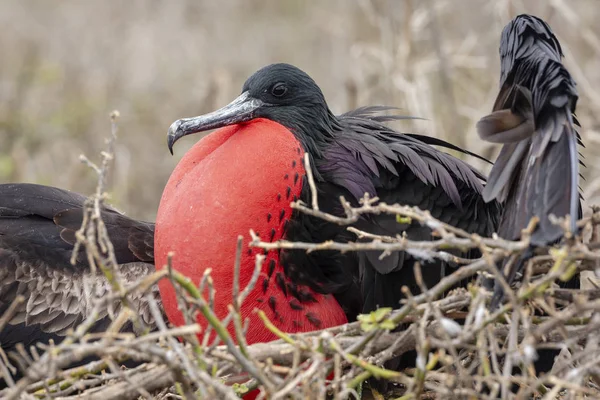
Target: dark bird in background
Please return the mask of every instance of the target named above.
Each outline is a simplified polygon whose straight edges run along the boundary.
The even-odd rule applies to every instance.
[[[477,130],[480,137],[486,141],[504,144],[490,173],[483,195],[484,201],[498,201],[503,203],[503,211],[498,230],[498,236],[511,240],[519,239],[522,231],[534,216],[539,218],[539,222],[531,237],[531,248],[525,255],[511,264],[510,270],[504,272],[507,281],[510,285],[522,269],[525,262],[533,253],[533,247],[556,243],[563,235],[563,228],[550,222],[549,215],[553,214],[557,217],[570,216],[570,231],[576,235],[576,221],[582,214],[578,185],[579,167],[577,144],[582,144],[576,128],[577,122],[574,114],[578,97],[575,82],[561,61],[563,55],[559,42],[547,24],[539,18],[529,15],[519,15],[503,29],[499,48],[501,63],[500,90],[491,114],[484,117],[477,123]],[[501,284],[496,282],[491,307],[495,308],[504,296]]]
[[[37,343],[48,343],[51,338],[58,344],[70,328],[74,328],[91,314],[94,299],[110,292],[110,285],[102,273],[92,274],[84,250],[80,250],[74,265],[70,262],[75,241],[75,232],[81,227],[85,197],[79,194],[57,188],[32,184],[0,184],[0,316],[4,313],[18,295],[24,296],[24,300],[0,333],[0,345],[6,353],[13,351],[17,343],[22,343],[26,348]],[[154,224],[134,220],[105,205],[102,209],[101,215],[112,241],[124,284],[133,283],[154,272],[153,240]],[[131,298],[132,304],[142,319],[151,329],[155,326],[144,297],[133,294]],[[97,332],[105,331],[111,322],[106,309],[101,310],[98,320],[90,331]],[[152,291],[160,305],[158,289],[155,285]],[[133,331],[133,327],[129,323],[122,330]],[[116,301],[114,307],[115,313],[121,308]]]

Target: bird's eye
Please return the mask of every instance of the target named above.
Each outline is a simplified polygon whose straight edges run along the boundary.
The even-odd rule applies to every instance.
[[[287,92],[288,90],[286,85],[282,83],[277,83],[279,84],[274,85],[272,89],[271,90],[271,94],[276,97],[280,97],[284,96]]]

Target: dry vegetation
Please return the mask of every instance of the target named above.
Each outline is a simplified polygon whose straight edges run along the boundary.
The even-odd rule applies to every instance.
[[[359,236],[373,240],[361,243],[325,243],[263,242],[251,231],[251,246],[267,249],[297,248],[315,251],[326,249],[353,251],[364,249],[403,250],[424,259],[439,258],[465,264],[430,289],[424,286],[418,264],[414,271],[422,293],[416,296],[403,287],[407,299],[398,310],[381,309],[343,326],[298,335],[282,333],[261,311],[257,311],[265,326],[281,339],[273,342],[250,345],[245,341],[247,322],[240,317],[240,306],[255,285],[265,256],[257,254],[255,271],[246,288],[239,285],[239,262],[242,251],[242,235],[238,241],[230,314],[220,321],[213,311],[214,290],[209,269],[198,284],[168,267],[129,287],[122,283],[113,250],[100,214],[106,174],[113,157],[117,113],[113,114],[112,134],[98,166],[85,157],[84,161],[99,175],[95,194],[88,199],[75,251],[85,251],[93,271],[106,275],[114,292],[97,300],[89,317],[57,345],[38,345],[45,353],[33,349],[29,355],[21,345],[8,359],[1,351],[0,372],[10,386],[0,394],[5,399],[196,399],[235,399],[252,391],[261,399],[399,399],[557,399],[599,398],[600,394],[600,334],[600,290],[558,289],[556,282],[569,280],[576,271],[597,270],[600,260],[598,235],[599,211],[578,222],[589,242],[568,237],[564,244],[532,259],[516,292],[507,289],[508,303],[490,313],[485,304],[490,294],[480,286],[480,277],[491,276],[506,285],[495,264],[509,255],[518,257],[527,247],[534,220],[525,231],[521,241],[511,242],[496,238],[482,238],[434,219],[429,213],[407,206],[383,204],[366,196],[357,209],[344,202],[345,218],[320,212],[315,196],[310,205],[295,201],[292,207],[342,225],[350,224],[366,213],[386,213],[418,221],[430,227],[440,239],[429,242],[416,242],[400,237],[379,236],[349,228]],[[187,324],[173,328],[164,321],[156,301],[149,292],[147,297],[158,331],[138,335],[117,332],[129,320],[144,331],[144,320],[129,306],[130,295],[147,292],[158,279],[170,279],[177,289],[178,302]],[[106,332],[87,333],[101,309],[116,301],[120,303]],[[385,362],[413,350],[417,352],[415,367],[398,371],[385,368]],[[539,374],[533,362],[548,348],[561,351],[550,371]],[[478,248],[484,256],[476,260],[460,259],[446,252],[452,248]],[[382,393],[364,383],[369,379],[392,382]],[[80,367],[64,369],[71,363],[91,355],[100,358]],[[17,366],[25,375],[15,383],[7,374]],[[468,278],[474,279],[467,289],[447,290]],[[204,331],[195,322],[199,314],[210,323]],[[14,310],[11,306],[0,319],[0,330]],[[124,370],[118,366],[125,361],[136,361],[138,366]],[[235,339],[226,331],[229,324],[235,327]],[[310,191],[317,190],[309,174]],[[311,168],[305,155],[306,170]],[[14,304],[24,301],[19,295]]]
[[[335,113],[367,104],[388,104],[403,108],[408,114],[429,118],[399,128],[436,135],[492,158],[497,150],[477,139],[473,123],[490,110],[497,90],[499,33],[506,22],[519,12],[535,13],[550,23],[561,41],[568,66],[579,84],[579,108],[587,167],[582,184],[587,204],[600,203],[600,162],[594,151],[600,139],[596,110],[600,109],[600,94],[594,90],[600,80],[600,10],[594,0],[509,1],[465,0],[311,1],[245,0],[149,2],[140,0],[117,3],[103,1],[47,3],[4,0],[0,10],[0,180],[38,182],[92,194],[97,180],[79,161],[79,153],[96,154],[105,147],[107,115],[114,107],[121,111],[120,136],[115,148],[115,165],[109,173],[111,202],[135,217],[153,219],[162,189],[185,146],[178,147],[174,158],[166,150],[166,130],[173,120],[211,110],[233,99],[247,76],[266,63],[285,61],[303,68],[317,80]],[[436,257],[449,257],[442,249],[448,246],[478,246],[486,256],[454,273],[393,313],[372,315],[371,320],[308,335],[287,336],[274,344],[235,348],[217,320],[212,321],[225,346],[203,347],[195,340],[196,324],[139,337],[107,335],[98,344],[88,343],[83,327],[57,349],[33,362],[37,367],[9,396],[28,393],[41,397],[73,396],[82,389],[88,398],[182,397],[235,398],[232,382],[261,387],[272,396],[321,397],[327,392],[342,397],[356,392],[366,377],[386,377],[400,384],[400,398],[447,398],[452,391],[460,398],[477,397],[484,384],[491,390],[490,398],[513,396],[507,391],[511,383],[522,386],[518,398],[529,398],[534,391],[548,400],[561,394],[573,398],[598,398],[599,292],[595,288],[587,291],[550,290],[553,281],[569,277],[576,259],[581,270],[594,270],[600,257],[596,237],[590,245],[573,242],[546,256],[539,256],[529,270],[525,284],[502,309],[491,315],[484,313],[485,293],[476,287],[439,299],[452,282],[480,274],[494,274],[493,261],[522,250],[527,243],[476,238],[438,222],[418,210],[366,204],[359,210],[349,210],[348,220],[362,212],[391,212],[432,224],[440,234],[440,241],[428,243],[385,240],[377,246],[407,249]],[[500,363],[505,356],[509,365],[529,366],[536,352],[546,346],[563,350],[561,361],[549,376],[541,377],[529,370],[513,378]],[[124,373],[109,358],[67,374],[60,374],[61,364],[83,354],[107,355],[152,361]],[[380,369],[383,361],[414,348],[420,356],[416,369],[399,373]],[[182,301],[210,318],[212,311],[197,289],[181,277],[172,276],[183,289]],[[587,218],[580,222],[589,238],[600,217],[585,209]],[[110,255],[87,246],[97,261],[110,265]],[[405,332],[392,334],[385,328],[402,323],[411,324]],[[88,240],[103,230],[91,217]],[[535,317],[533,308],[543,309],[550,317]],[[172,338],[177,335],[190,339],[185,346]],[[118,297],[129,293],[115,281]],[[324,379],[333,370],[335,379],[326,387]],[[452,321],[464,317],[464,328]],[[545,277],[532,276],[550,271]]]
[[[113,113],[108,146],[98,166],[84,156],[83,161],[99,175],[95,194],[88,199],[75,251],[85,251],[93,272],[106,275],[114,291],[98,299],[90,315],[59,344],[42,345],[28,353],[19,345],[18,353],[0,354],[0,372],[10,387],[0,394],[5,399],[169,399],[235,399],[254,390],[259,399],[394,398],[403,400],[449,398],[463,399],[594,398],[599,397],[600,290],[559,289],[555,282],[568,280],[577,271],[597,270],[600,259],[598,236],[599,210],[579,222],[589,242],[568,237],[564,244],[532,259],[517,292],[508,291],[508,303],[491,313],[485,305],[490,293],[479,286],[481,276],[492,276],[506,285],[495,264],[508,255],[519,256],[527,247],[534,220],[525,231],[521,241],[511,242],[496,238],[481,238],[437,220],[418,208],[385,204],[365,196],[360,207],[354,208],[344,201],[345,218],[321,213],[315,196],[310,205],[298,201],[292,207],[342,225],[350,224],[366,213],[384,213],[415,220],[430,227],[440,239],[429,242],[415,242],[402,237],[392,238],[348,228],[361,237],[373,239],[365,243],[326,243],[263,242],[251,231],[251,246],[267,249],[297,248],[315,251],[326,249],[353,251],[364,249],[403,250],[423,258],[449,259],[465,265],[430,288],[424,286],[418,264],[414,271],[422,293],[416,296],[403,287],[407,299],[398,310],[381,309],[343,326],[297,335],[282,332],[259,310],[264,325],[281,339],[274,342],[249,345],[245,340],[247,324],[239,314],[240,306],[256,283],[265,256],[257,254],[255,271],[247,286],[240,289],[239,275],[242,235],[238,240],[232,299],[229,315],[220,321],[213,311],[214,290],[209,269],[198,284],[168,267],[129,287],[123,284],[107,232],[99,213],[105,197],[105,178],[114,155],[118,113]],[[150,292],[146,294],[158,331],[145,331],[143,319],[129,306],[130,295],[147,292],[158,279],[170,279],[177,289],[178,302],[187,324],[170,328]],[[416,366],[398,371],[385,368],[385,362],[412,350],[416,351]],[[561,350],[551,371],[539,375],[533,363],[547,349]],[[104,333],[87,333],[104,306],[112,310],[113,321]],[[484,256],[477,260],[460,259],[446,252],[451,248],[478,248]],[[146,332],[138,336],[117,332],[129,321]],[[364,383],[369,379],[392,382],[382,393]],[[94,355],[99,359],[77,368],[65,369],[72,362]],[[15,383],[7,374],[17,366],[25,375]],[[468,278],[474,279],[467,289],[447,290]],[[194,321],[201,314],[210,324],[204,331]],[[118,366],[125,361],[136,361],[138,366],[124,370]],[[0,330],[13,313],[13,306],[0,319]],[[235,327],[235,339],[226,331],[229,324]],[[312,192],[316,191],[311,175],[307,176]],[[110,307],[116,300],[123,306],[116,309]],[[12,305],[24,301],[20,295]],[[306,170],[311,168],[305,155]],[[563,219],[555,222],[568,226]],[[540,309],[546,316],[537,315]]]
[[[340,113],[361,105],[386,104],[403,108],[406,113],[429,119],[411,125],[404,123],[398,127],[442,137],[493,158],[492,147],[478,140],[473,123],[490,110],[497,90],[499,67],[497,51],[500,31],[510,18],[523,11],[534,13],[547,20],[556,31],[566,53],[566,62],[578,82],[581,96],[578,109],[584,128],[582,134],[587,146],[587,181],[582,183],[589,204],[600,196],[599,161],[591,151],[600,141],[598,118],[593,111],[600,107],[600,28],[597,23],[600,13],[596,0],[517,1],[513,0],[328,0],[228,0],[212,1],[178,0],[163,2],[136,0],[124,2],[67,0],[59,2],[3,0],[0,7],[0,181],[38,182],[91,194],[94,184],[87,170],[78,164],[79,153],[97,154],[103,145],[107,114],[114,109],[121,110],[121,136],[116,149],[116,164],[110,186],[113,203],[134,217],[153,220],[162,190],[176,162],[197,137],[185,140],[172,158],[166,147],[166,132],[172,120],[209,111],[226,104],[239,93],[242,83],[253,71],[271,62],[287,61],[307,71],[320,84],[333,111]],[[477,160],[468,160],[483,168]]]

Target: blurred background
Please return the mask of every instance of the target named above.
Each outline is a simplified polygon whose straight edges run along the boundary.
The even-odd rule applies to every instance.
[[[323,89],[331,109],[337,114],[362,105],[386,104],[403,108],[400,112],[428,119],[397,125],[398,129],[433,135],[494,159],[499,148],[480,141],[475,131],[475,122],[490,111],[498,90],[499,70],[498,46],[501,29],[513,17],[522,12],[537,14],[549,23],[562,43],[567,65],[579,85],[578,115],[584,127],[581,133],[586,144],[583,186],[587,205],[600,203],[600,152],[594,150],[600,145],[599,123],[600,97],[600,8],[597,0],[550,0],[546,1],[486,0],[196,0],[60,1],[6,0],[0,1],[0,182],[35,182],[91,194],[97,181],[93,171],[78,161],[81,153],[96,161],[110,134],[109,114],[114,108],[120,111],[116,159],[110,174],[111,203],[133,217],[153,220],[162,190],[174,166],[189,147],[199,139],[198,135],[180,140],[172,157],[166,147],[166,132],[173,120],[211,111],[227,103],[240,93],[243,82],[257,69],[272,62],[289,62],[309,73]],[[466,160],[488,173],[489,167],[470,157]]]

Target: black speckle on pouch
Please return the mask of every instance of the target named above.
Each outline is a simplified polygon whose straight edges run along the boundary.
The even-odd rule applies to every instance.
[[[275,312],[276,310],[276,301],[275,297],[271,296],[270,295],[268,302],[269,305],[272,311]]]
[[[268,273],[269,278],[271,277],[274,271],[276,264],[275,260],[273,259],[272,258],[269,262]]]
[[[298,299],[302,302],[316,302],[316,300],[314,296],[306,289],[300,289],[298,292]]]
[[[300,296],[298,291],[297,288],[296,284],[295,284],[291,282],[287,282],[287,288],[293,297],[298,298],[296,299],[300,300],[299,296]]]
[[[300,311],[304,309],[304,305],[303,307],[296,299],[292,299],[289,304],[292,309],[295,310]]]
[[[311,312],[306,313],[306,317],[311,324],[317,328],[320,328],[322,323],[321,322],[315,314]]]
[[[283,274],[281,272],[277,272],[276,275],[276,282],[278,286],[287,298],[287,290]]]

